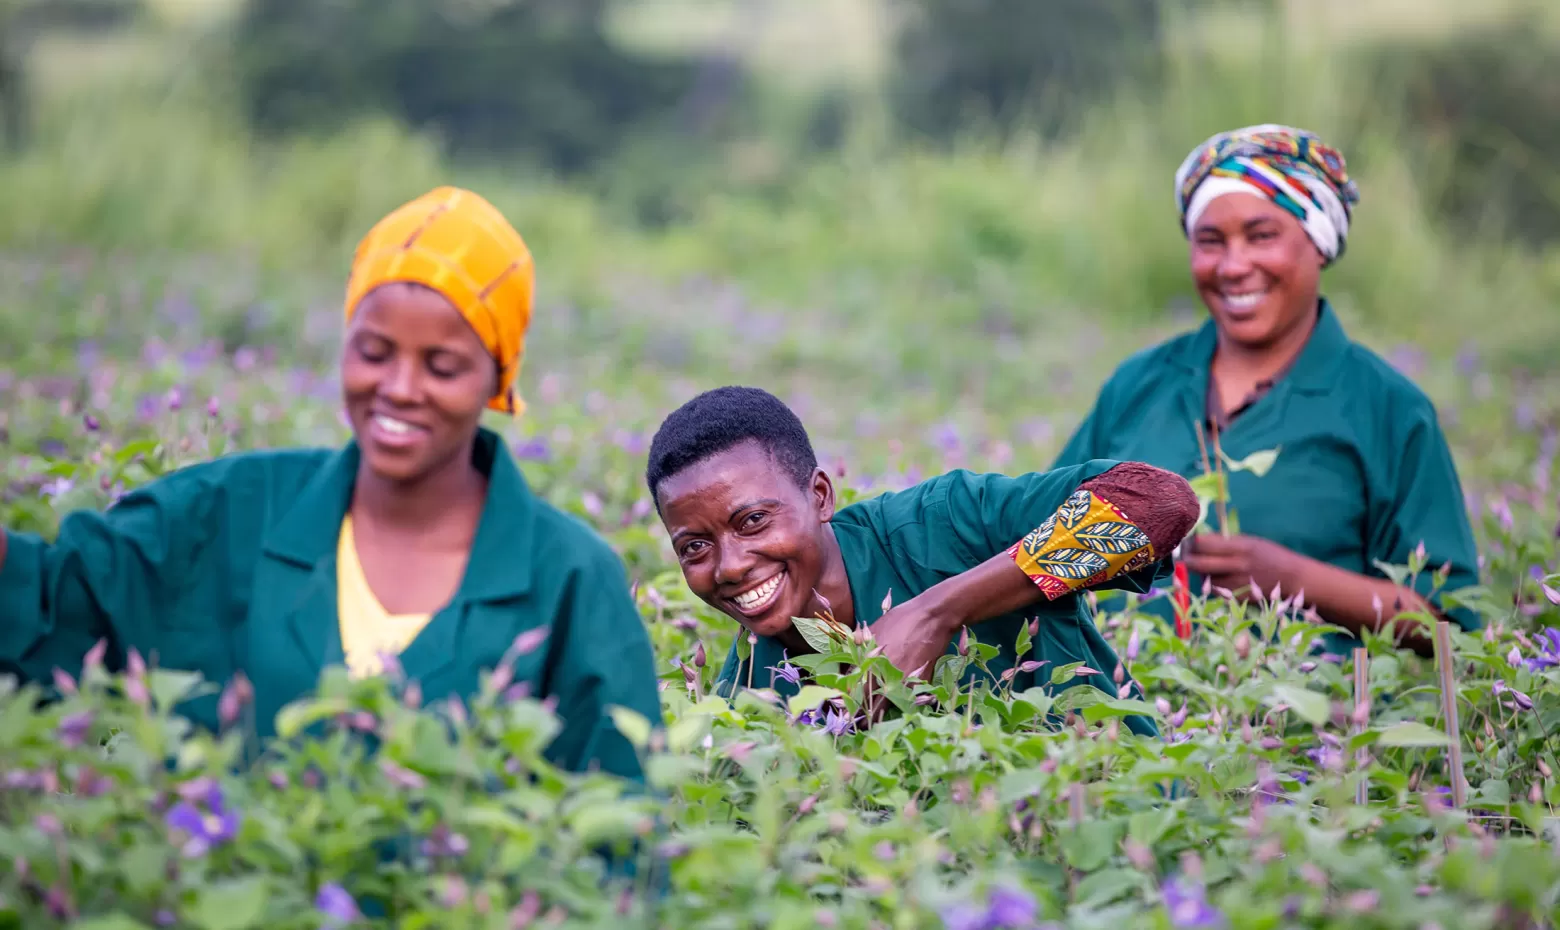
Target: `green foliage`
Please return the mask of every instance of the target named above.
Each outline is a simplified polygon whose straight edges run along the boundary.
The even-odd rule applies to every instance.
[[[319,129],[365,114],[389,114],[415,127],[432,130],[455,152],[523,153],[557,170],[579,170],[612,153],[652,118],[665,118],[689,85],[691,65],[643,57],[614,44],[602,30],[603,0],[504,0],[480,4],[455,0],[250,0],[233,34],[231,46],[248,115],[262,130]]]
[[[1545,28],[1536,13],[1433,39],[1387,39],[1365,46],[1361,53],[1371,61],[1383,87],[1394,89],[1404,124],[1423,138],[1433,153],[1431,160],[1445,179],[1436,190],[1435,204],[1468,231],[1490,222],[1531,242],[1560,241],[1560,169],[1556,169],[1553,153],[1560,150],[1560,76],[1553,64],[1560,56],[1560,36]]]
[[[895,71],[895,112],[909,128],[944,140],[975,124],[985,128],[1041,127],[1049,133],[1075,121],[1119,86],[1144,81],[1157,72],[1161,0],[915,0],[907,5],[908,22],[900,35]]]

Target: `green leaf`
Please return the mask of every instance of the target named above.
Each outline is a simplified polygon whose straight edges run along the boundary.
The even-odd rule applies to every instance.
[[[1433,747],[1450,745],[1450,740],[1446,734],[1416,720],[1393,725],[1379,731],[1378,745],[1392,747]]]
[[[190,919],[205,930],[246,930],[257,925],[263,916],[269,892],[269,878],[260,876],[214,882],[200,890],[194,904],[186,914]]]
[[[826,655],[836,650],[836,643],[829,633],[826,626],[820,621],[814,618],[798,617],[793,618],[793,624],[801,634],[806,642],[817,652]]]
[[[1036,687],[1027,690],[1015,697],[1011,719],[1015,725],[1037,717],[1043,717],[1050,710],[1054,703],[1054,698],[1042,688]]]
[[[193,693],[202,682],[202,676],[195,672],[158,668],[147,672],[148,689],[155,705],[159,708],[171,708],[182,701],[199,695]],[[202,690],[209,692],[213,687],[208,683]]]
[[[1266,701],[1270,704],[1284,703],[1292,708],[1301,718],[1314,725],[1322,725],[1330,718],[1331,705],[1326,696],[1297,685],[1282,684],[1275,687],[1273,693]]]
[[[1188,483],[1200,500],[1211,502],[1225,498],[1226,487],[1223,476],[1217,473],[1208,472],[1190,479]]]
[[[609,713],[616,728],[637,749],[643,749],[648,742],[652,729],[650,721],[643,715],[632,709],[612,704],[609,708]]]
[[[282,709],[278,714],[276,720],[277,735],[283,740],[289,740],[295,738],[305,729],[317,722],[347,712],[351,706],[349,701],[345,696],[314,700],[306,699],[293,702]]]
[[[1471,800],[1493,806],[1505,807],[1511,803],[1510,786],[1507,781],[1500,779],[1487,779],[1481,783]]]
[[[842,696],[842,692],[836,689],[815,685],[806,685],[798,693],[790,698],[788,704],[789,712],[794,716],[810,710],[815,710],[824,702],[832,698]]]
[[[1258,451],[1237,462],[1220,450],[1220,454],[1229,470],[1233,472],[1248,472],[1259,478],[1265,476],[1276,462],[1280,449],[1276,448],[1271,450]]]
[[[71,924],[72,930],[150,930],[146,925],[124,914],[113,914],[109,915],[87,918]]]
[[[1068,663],[1068,664],[1056,667],[1052,672],[1051,681],[1052,685],[1060,685],[1072,680],[1075,676],[1077,669],[1084,667],[1085,663],[1081,662]]]
[[[710,729],[711,721],[707,715],[689,715],[673,724],[667,732],[667,746],[673,753],[685,753],[691,751],[695,745]]]
[[[1084,715],[1086,722],[1093,723],[1106,717],[1120,717],[1136,715],[1146,716],[1152,719],[1158,719],[1158,711],[1153,705],[1141,700],[1131,699],[1118,699],[1094,704],[1085,708]]]
[[[1076,829],[1063,826],[1058,828],[1060,843],[1067,862],[1075,868],[1085,871],[1093,871],[1102,867],[1109,859],[1117,845],[1118,823],[1104,820],[1086,820]]]
[[[1076,900],[1079,905],[1091,907],[1107,904],[1120,898],[1144,884],[1144,877],[1135,870],[1122,868],[1102,870],[1086,877],[1077,885]]]

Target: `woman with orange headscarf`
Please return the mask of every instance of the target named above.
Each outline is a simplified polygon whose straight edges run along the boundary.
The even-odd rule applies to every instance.
[[[617,557],[596,533],[533,496],[499,436],[479,426],[485,408],[519,414],[514,385],[532,309],[534,274],[529,248],[495,208],[472,192],[442,187],[393,211],[366,236],[357,251],[347,292],[341,387],[354,438],[339,450],[281,450],[235,455],[186,468],[128,494],[106,511],[69,514],[52,543],[28,534],[0,533],[0,671],[45,681],[56,667],[75,674],[92,645],[105,641],[109,667],[124,667],[134,655],[223,684],[242,672],[253,688],[259,737],[270,737],[280,708],[313,691],[325,666],[344,665],[356,676],[379,674],[391,659],[429,700],[476,693],[480,671],[504,665],[537,697],[554,699],[563,724],[548,753],[559,766],[641,777],[635,751],[608,719],[608,705],[626,706],[654,721],[661,719],[651,648]],[[181,708],[195,722],[216,726],[217,698],[207,695]]]

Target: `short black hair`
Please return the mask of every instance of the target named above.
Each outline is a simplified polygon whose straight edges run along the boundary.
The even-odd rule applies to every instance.
[[[646,474],[648,488],[659,512],[658,488],[665,479],[747,441],[760,444],[784,473],[805,490],[817,469],[817,459],[806,430],[795,413],[774,395],[755,387],[727,386],[701,393],[678,408],[663,421],[650,444]]]

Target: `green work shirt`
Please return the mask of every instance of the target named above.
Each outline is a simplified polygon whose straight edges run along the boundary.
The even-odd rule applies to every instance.
[[[1262,478],[1248,472],[1228,473],[1230,502],[1242,533],[1270,540],[1300,554],[1357,573],[1384,578],[1376,563],[1407,565],[1417,545],[1424,544],[1428,568],[1413,580],[1413,587],[1441,607],[1439,594],[1478,584],[1476,549],[1457,472],[1432,402],[1417,387],[1370,350],[1350,340],[1327,301],[1321,301],[1315,330],[1287,373],[1231,422],[1219,439],[1226,457],[1237,462],[1258,451],[1278,449],[1277,462]],[[1211,320],[1201,328],[1130,357],[1105,383],[1093,408],[1055,462],[1058,467],[1102,457],[1146,462],[1191,478],[1204,472],[1196,427],[1204,419],[1217,333]],[[1343,656],[1360,641],[1351,635],[1334,633],[1325,637],[1325,650]],[[1481,620],[1472,610],[1452,608],[1447,615],[1465,629],[1477,629]],[[1446,584],[1432,597],[1433,573],[1445,563],[1451,567]],[[1166,598],[1149,605],[1166,617],[1172,611]],[[1201,591],[1202,578],[1193,576],[1192,591]]]
[[[1050,517],[1081,484],[1121,463],[1115,461],[1091,461],[1071,467],[1014,477],[957,470],[902,490],[844,507],[831,521],[843,558],[857,622],[870,626],[882,616],[884,598],[901,603],[1000,554]],[[1087,683],[1113,696],[1119,691],[1112,679],[1119,658],[1095,625],[1089,604],[1081,594],[1071,594],[980,622],[969,629],[981,642],[1001,649],[987,665],[995,677],[1017,664],[1016,641],[1031,617],[1040,619],[1028,659],[1048,663],[1037,670],[1017,672],[1010,685],[1015,693],[1039,686],[1051,691],[1051,672],[1060,666],[1081,661],[1098,673],[1075,678],[1063,687]],[[761,636],[754,647],[753,687],[771,688],[787,698],[800,688],[774,672],[786,659],[779,641]],[[739,655],[740,640],[731,647],[716,690],[728,698],[749,681],[747,663]],[[1163,561],[1100,585],[1146,591],[1163,567]],[[1151,736],[1158,732],[1149,718],[1127,717],[1130,729]],[[963,675],[966,684],[982,672],[973,666]]]
[[[241,669],[253,684],[258,738],[273,737],[275,715],[287,703],[314,693],[324,667],[344,664],[337,609],[336,556],[340,527],[350,502],[360,454],[355,442],[340,450],[285,450],[236,455],[185,468],[125,496],[106,511],[70,513],[52,544],[34,535],[8,533],[8,553],[0,570],[0,671],[47,682],[54,666],[78,675],[86,650],[106,638],[110,668],[121,668],[130,648],[162,667],[196,672],[220,685]],[[539,698],[555,698],[562,728],[547,751],[555,765],[574,771],[596,768],[639,781],[643,778],[636,752],[610,721],[606,705],[624,705],[658,724],[661,716],[652,649],[617,556],[593,530],[534,496],[497,434],[481,430],[473,459],[490,481],[466,571],[457,592],[398,657],[406,676],[419,682],[426,701],[471,696],[479,689],[479,671],[495,668],[520,633],[545,628],[550,634],[541,645],[513,661],[514,678]],[[215,695],[189,701],[180,711],[205,728],[218,726]]]

